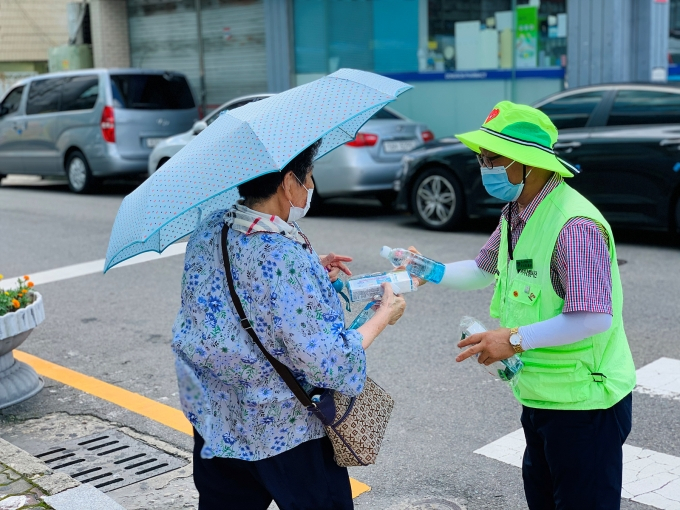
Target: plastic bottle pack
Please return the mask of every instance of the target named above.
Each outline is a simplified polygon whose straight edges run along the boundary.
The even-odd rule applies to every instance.
[[[495,362],[487,366],[481,365],[490,374],[497,377],[513,386],[515,385],[519,377],[524,366],[519,356],[515,355],[509,358]],[[481,322],[471,317],[466,316],[462,319],[460,324],[461,330],[461,340],[462,340],[474,334],[485,332],[487,329]],[[478,358],[478,354],[474,356]]]

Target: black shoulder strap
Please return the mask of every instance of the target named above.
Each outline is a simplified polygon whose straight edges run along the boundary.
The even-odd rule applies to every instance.
[[[221,237],[222,241],[222,251],[228,285],[234,306],[240,318],[242,327],[246,330],[252,339],[300,402],[306,407],[316,407],[307,394],[286,366],[270,354],[265,348],[259,339],[246,316],[239,297],[235,291],[227,247],[227,237],[229,226],[225,223],[223,228]]]

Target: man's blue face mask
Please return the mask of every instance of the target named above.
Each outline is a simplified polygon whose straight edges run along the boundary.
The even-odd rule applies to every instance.
[[[491,168],[481,167],[482,181],[487,192],[492,196],[500,200],[507,202],[512,202],[517,200],[523,191],[525,179],[530,174],[533,169],[523,178],[522,182],[518,184],[514,184],[509,181],[508,175],[506,170],[516,162],[514,161],[507,167],[503,166],[499,166]]]

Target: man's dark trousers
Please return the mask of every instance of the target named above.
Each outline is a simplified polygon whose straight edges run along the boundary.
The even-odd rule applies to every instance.
[[[523,460],[522,471],[527,502],[530,510],[620,510],[623,456],[622,446],[631,430],[632,422],[632,393],[628,395],[609,409],[578,411],[549,410],[524,407],[521,418],[527,444]]]

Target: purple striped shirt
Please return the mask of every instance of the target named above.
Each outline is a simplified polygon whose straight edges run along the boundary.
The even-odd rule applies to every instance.
[[[588,218],[577,217],[569,220],[561,230],[554,249],[550,267],[551,280],[554,290],[564,301],[563,312],[583,311],[612,314],[611,293],[612,288],[610,258],[608,247],[608,234],[601,225]],[[512,206],[512,246],[516,245],[526,223],[543,199],[564,180],[561,176],[555,173],[541,191],[524,210],[520,213],[517,201],[505,206],[502,212],[502,217],[508,220],[508,209]],[[481,250],[475,261],[480,269],[496,275],[501,236],[501,221],[498,226]]]

